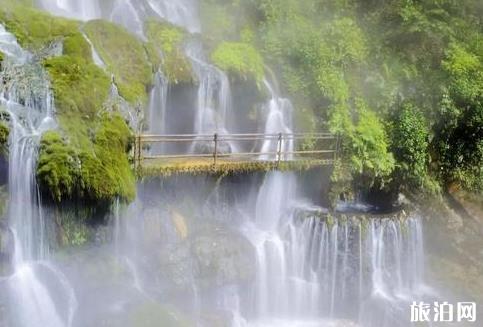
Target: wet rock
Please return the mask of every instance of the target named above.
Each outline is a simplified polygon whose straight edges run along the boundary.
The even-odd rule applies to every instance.
[[[0,186],[0,222],[6,220],[6,217],[8,206],[9,195],[6,184],[2,186]],[[0,168],[1,166],[1,158],[0,160]]]
[[[253,278],[254,274],[255,251],[249,241],[234,232],[219,228],[210,228],[209,230],[200,232],[190,236],[184,241],[162,246],[157,249],[158,267],[156,268],[159,280],[164,282],[173,291],[192,291],[193,283],[202,288],[208,288],[241,282]]]
[[[182,244],[166,246],[161,249],[158,256],[159,260],[158,274],[160,279],[168,283],[172,290],[182,290],[186,291],[191,289],[194,276],[193,275],[193,268],[192,259],[189,246],[189,243],[184,242]]]
[[[204,286],[215,285],[219,286],[244,281],[252,278],[255,272],[253,263],[255,262],[254,249],[247,239],[240,235],[230,231],[219,229],[214,230],[197,235],[192,242],[192,250],[197,270],[196,275]]]
[[[155,303],[147,303],[134,308],[130,311],[128,321],[129,321],[128,326],[149,327],[156,327],[160,326],[167,327],[181,327],[196,326],[181,314],[172,308]]]
[[[0,277],[8,274],[11,270],[11,257],[13,253],[14,247],[13,236],[11,232],[8,228],[5,222],[0,222]]]
[[[214,141],[207,141],[205,142],[197,142],[195,145],[195,153],[202,154],[213,154],[215,150],[215,148]],[[217,153],[220,154],[228,154],[232,153],[232,149],[230,144],[228,142],[220,141],[219,141],[217,145]]]

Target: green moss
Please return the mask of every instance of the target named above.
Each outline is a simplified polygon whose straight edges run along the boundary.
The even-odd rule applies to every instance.
[[[219,161],[215,167],[211,160],[203,161],[204,160],[195,161],[191,160],[178,162],[167,161],[151,162],[143,164],[138,170],[138,174],[141,178],[160,177],[158,176],[167,177],[173,175],[196,175],[209,174],[218,176],[244,174],[256,172],[283,171],[305,171],[317,167],[333,164],[332,160],[316,159],[302,159],[294,161],[283,161],[279,163],[271,161],[245,162],[227,161]]]
[[[55,201],[60,201],[64,197],[71,197],[75,188],[78,183],[79,164],[76,158],[74,148],[65,142],[59,133],[54,131],[50,131],[43,134],[40,146],[40,155],[38,160],[37,179],[42,188],[44,193],[48,193]]]
[[[24,48],[35,51],[43,48],[56,40],[61,40],[65,37],[71,35],[78,34],[78,30],[79,22],[62,18],[52,16],[47,13],[26,6],[12,1],[5,1],[0,9],[0,19],[8,30],[17,37],[18,41]]]
[[[123,28],[117,25],[101,20],[95,20],[87,23],[84,27],[85,31],[103,60],[106,64],[109,71],[113,73],[121,95],[128,101],[132,103],[147,101],[147,90],[152,82],[152,70],[147,58],[147,54],[143,44],[140,40]]]
[[[133,200],[135,193],[135,182],[134,175],[131,169],[127,154],[132,140],[131,133],[128,126],[120,116],[116,115],[111,116],[106,114],[101,117],[95,127],[90,132],[95,135],[93,140],[79,134],[72,138],[79,142],[75,146],[64,140],[58,132],[48,132],[44,134],[41,143],[37,172],[38,182],[44,192],[50,195],[53,200],[59,202],[64,199],[79,197],[97,202],[108,201],[118,197],[128,201]]]
[[[264,78],[264,64],[263,59],[259,52],[251,45],[246,43],[230,42],[223,42],[215,49],[211,56],[211,58],[215,65],[221,69],[240,77],[247,78],[251,78],[259,82]]]
[[[43,63],[51,77],[57,111],[57,116],[61,129],[67,140],[63,140],[58,133],[47,133],[43,136],[40,152],[38,171],[38,180],[43,190],[49,193],[53,200],[60,202],[64,198],[79,197],[94,201],[109,201],[117,196],[130,201],[134,196],[134,178],[130,168],[127,153],[131,132],[125,122],[117,115],[110,116],[100,114],[107,99],[110,86],[110,79],[104,71],[91,62],[90,47],[81,35],[69,38],[63,56],[48,59]]]
[[[97,131],[94,142],[94,149],[84,149],[80,156],[82,163],[81,171],[83,191],[84,195],[88,198],[109,200],[118,197],[128,200],[132,200],[135,195],[135,179],[127,155],[133,140],[132,133],[123,118],[117,115],[112,116],[104,115],[101,119],[100,125]]]
[[[87,61],[92,61],[92,50],[90,44],[86,40],[83,35],[79,32],[65,37],[63,45],[63,54],[67,56],[81,58]]]
[[[103,70],[99,68],[95,65],[85,60],[81,57],[73,56],[63,56],[51,58],[45,61],[44,64],[51,77],[56,103],[57,111],[60,116],[69,116],[70,120],[74,115],[83,119],[93,120],[98,110],[102,108],[103,103],[107,100],[110,86],[110,80]]]
[[[145,25],[146,34],[148,38],[147,49],[152,62],[161,68],[163,72],[170,82],[175,84],[185,82],[192,82],[193,78],[193,74],[190,62],[189,61],[184,54],[181,47],[185,37],[185,32],[178,27],[169,24],[156,21],[148,21]]]
[[[4,122],[0,122],[0,153],[5,154],[8,150],[8,145],[10,130],[8,125]]]
[[[22,46],[33,51],[37,51],[46,47],[54,41],[64,41],[63,56],[45,59],[43,63],[50,76],[54,94],[57,117],[60,127],[58,132],[51,131],[44,134],[41,141],[37,174],[40,187],[45,195],[57,202],[74,197],[85,198],[94,201],[108,201],[116,197],[128,200],[134,197],[134,178],[129,165],[127,150],[131,133],[125,122],[116,115],[111,116],[99,115],[109,95],[110,77],[92,62],[91,48],[79,30],[79,23],[75,21],[54,17],[37,10],[8,2],[0,10],[0,17],[7,29],[15,35]],[[117,72],[116,77],[123,82],[119,88],[131,95],[131,99],[145,98],[145,86],[150,78],[150,71],[145,59],[144,49],[137,40],[138,47],[133,46],[110,61],[112,67],[123,67],[128,66],[126,61],[117,60],[127,53],[136,53],[132,70]],[[8,128],[0,124],[0,143],[2,138],[8,139]],[[129,48],[120,46],[116,50]],[[138,82],[143,74],[143,82]],[[98,39],[102,40],[103,33]],[[105,54],[109,52],[103,48]]]

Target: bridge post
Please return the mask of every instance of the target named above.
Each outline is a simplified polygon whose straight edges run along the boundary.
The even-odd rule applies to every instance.
[[[142,138],[141,134],[138,134],[138,139],[137,152],[138,150],[137,156],[138,166],[141,167],[142,157]]]
[[[281,133],[279,133],[278,137],[277,154],[277,165],[279,166],[281,161],[282,155],[282,144],[283,134]]]
[[[217,164],[218,150],[218,135],[216,132],[214,135],[214,154],[213,152],[214,166],[218,165]]]
[[[134,138],[133,146],[132,151],[132,155],[134,171],[136,171],[136,162],[137,146],[137,135],[135,135]]]

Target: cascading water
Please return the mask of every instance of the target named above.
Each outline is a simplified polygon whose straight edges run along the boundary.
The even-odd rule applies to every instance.
[[[124,211],[117,201],[114,212],[113,247],[86,250],[88,260],[70,268],[69,279],[78,282],[79,310],[73,319],[74,300],[71,292],[69,308],[63,310],[50,296],[33,269],[21,270],[31,260],[42,259],[42,255],[33,253],[16,263],[14,279],[18,277],[22,299],[29,295],[20,317],[39,316],[37,325],[26,318],[21,326],[42,326],[91,325],[133,326],[132,316],[143,322],[160,322],[159,313],[174,326],[191,325],[181,318],[184,314],[196,326],[230,325],[234,327],[295,326],[360,326],[365,327],[408,326],[409,301],[426,297],[430,293],[424,283],[422,220],[417,216],[398,218],[381,217],[365,218],[329,217],[324,209],[311,203],[303,192],[301,178],[294,173],[273,172],[263,175],[214,181],[209,178],[174,178],[159,182],[142,182],[138,187],[138,199]],[[165,19],[194,33],[200,32],[196,1],[116,0],[101,6],[99,0],[86,2],[41,0],[42,6],[53,13],[86,20],[101,17],[120,24],[143,38],[143,22],[150,16]],[[192,40],[185,48],[198,81],[193,130],[195,134],[228,134],[231,129],[228,122],[232,110],[230,84],[226,74],[207,62],[200,40]],[[261,132],[276,136],[260,144],[260,160],[275,160],[280,145],[288,160],[296,147],[294,140],[284,138],[281,145],[277,135],[293,133],[292,104],[281,96],[275,81],[264,80],[264,85],[271,96],[264,107],[264,127]],[[34,213],[37,199],[34,178],[35,147],[41,128],[28,120],[28,129],[20,122],[12,133],[12,160],[23,161],[30,176],[25,180],[16,175],[10,178],[18,181],[19,193],[12,192],[12,198],[29,195],[32,206],[18,210],[30,210],[21,217],[42,217]],[[167,134],[167,102],[169,86],[162,73],[157,71],[150,97],[148,131],[155,134]],[[42,230],[27,231],[27,236],[17,236],[16,243],[28,254],[30,248],[41,249]],[[0,50],[26,62],[31,59],[9,38],[0,37]],[[236,143],[221,144],[220,152],[238,152]],[[212,152],[197,141],[190,150],[194,152]],[[123,101],[112,82],[111,101]],[[163,153],[166,149],[154,147],[151,152]],[[68,288],[64,278],[58,277],[64,289]],[[89,273],[101,266],[99,276]],[[42,99],[50,100],[48,91]],[[19,235],[20,227],[13,227]]]
[[[100,8],[98,0],[84,0],[80,1],[58,0],[39,0],[39,6],[45,10],[57,15],[65,16],[71,18],[83,20],[90,20],[100,18]]]
[[[167,132],[166,119],[167,101],[169,84],[162,72],[156,72],[154,79],[154,86],[152,90],[150,95],[149,106],[149,133],[155,135],[163,135],[168,134]],[[165,144],[159,144],[150,149],[152,154],[159,154],[165,152]]]
[[[258,318],[254,326],[312,326],[328,324],[345,326],[351,320],[362,326],[408,326],[408,312],[410,301],[416,297],[421,298],[428,295],[423,279],[421,218],[417,217],[410,217],[403,221],[399,221],[387,218],[377,218],[367,221],[357,219],[326,221],[318,217],[297,217],[297,208],[289,209],[271,232],[248,230],[248,235],[256,245],[259,268],[256,291]]]
[[[200,25],[197,13],[197,0],[179,0],[175,1],[165,0],[114,0],[107,2],[103,2],[99,0],[38,0],[39,7],[54,14],[85,21],[95,19],[103,18],[119,24],[125,27],[141,37],[144,35],[144,21],[148,18],[157,18],[165,19],[176,25],[184,27],[191,33],[200,33]]]
[[[2,63],[0,94],[0,103],[7,111],[10,119],[9,184],[10,203],[8,213],[9,223],[14,239],[13,274],[6,281],[10,301],[9,308],[9,319],[12,326],[48,326],[59,327],[71,325],[75,300],[72,290],[61,273],[54,267],[44,261],[48,255],[47,223],[42,212],[36,181],[36,160],[38,147],[42,133],[54,127],[52,96],[46,74],[32,55],[21,48],[14,37],[0,25],[0,50],[8,56]],[[41,275],[51,277],[64,289],[68,307],[65,315],[59,314],[57,306],[50,294],[48,288],[41,279]]]
[[[293,108],[292,104],[288,99],[282,98],[278,95],[273,86],[265,79],[264,84],[270,94],[270,99],[266,105],[265,109],[267,113],[266,123],[264,133],[265,134],[271,135],[271,137],[263,142],[260,153],[264,153],[260,158],[264,160],[273,159],[277,158],[277,153],[280,149],[285,154],[283,159],[287,160],[293,157],[292,153],[294,150],[294,142],[293,138],[288,139],[282,135],[281,145],[279,144],[279,140],[277,136],[279,133],[292,135],[292,114]]]
[[[107,68],[104,62],[95,48],[93,44],[86,34],[83,31],[82,34],[83,36],[90,46],[91,47],[92,57],[94,64],[103,69]]]
[[[203,57],[203,50],[200,42],[193,40],[187,47],[187,54],[191,61],[195,73],[200,84],[198,89],[197,108],[195,116],[194,133],[199,135],[228,134],[226,125],[227,115],[232,108],[230,84],[228,78],[225,73],[208,63]],[[239,152],[234,142],[226,142],[221,145],[220,152],[225,153]],[[195,152],[200,143],[196,142],[193,146],[193,151]],[[201,149],[201,152],[211,153],[211,150]],[[212,142],[208,142],[211,147]]]

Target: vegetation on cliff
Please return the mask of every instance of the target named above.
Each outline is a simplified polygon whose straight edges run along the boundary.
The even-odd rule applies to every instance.
[[[134,175],[130,168],[128,155],[131,139],[131,132],[125,121],[116,114],[116,108],[104,108],[105,103],[108,99],[111,82],[110,76],[103,70],[95,65],[92,60],[91,47],[80,31],[80,22],[59,18],[13,2],[7,2],[0,10],[0,19],[11,33],[15,35],[22,46],[37,54],[50,76],[55,100],[56,116],[60,126],[60,130],[45,133],[42,138],[39,154],[37,175],[39,184],[44,193],[57,202],[68,199],[81,198],[95,202],[108,201],[116,197],[128,200],[134,198],[135,186]],[[53,57],[45,50],[57,42],[63,42],[62,53]],[[146,98],[145,85],[139,87],[139,98]],[[111,67],[125,63],[116,61]],[[148,77],[150,72],[145,72]]]
[[[115,82],[119,89],[120,94],[127,100],[132,103],[141,102],[146,102],[147,98],[147,90],[152,82],[152,67],[148,60],[146,50],[142,41],[138,38],[120,26],[103,20],[96,20],[86,23],[83,28],[95,47],[102,59],[106,63],[109,72],[113,74]]]
[[[156,69],[160,69],[166,77],[170,83],[174,84],[183,83],[188,83],[193,82],[193,74],[190,62],[184,53],[182,47],[186,37],[186,33],[180,28],[165,22],[153,21],[152,20],[145,23],[145,30],[148,40],[146,47],[151,61],[155,65]]]
[[[238,77],[246,79],[252,79],[257,82],[260,82],[264,76],[264,65],[262,56],[259,53],[252,45],[241,42],[222,42],[213,52],[211,56],[212,61],[221,69]]]
[[[238,42],[245,30],[251,31],[254,38],[251,42],[263,55],[265,61],[281,78],[282,86],[295,102],[296,110],[304,109],[314,113],[318,130],[328,121],[329,128],[343,136],[343,159],[334,176],[335,181],[366,181],[362,185],[395,190],[405,189],[433,194],[455,182],[474,192],[483,192],[483,94],[482,71],[483,55],[481,42],[483,9],[480,1],[470,0],[456,2],[448,0],[396,1],[372,1],[256,0],[248,2],[212,0],[202,0],[202,12],[212,12],[211,20],[204,18],[204,28],[209,31],[211,43]],[[214,21],[227,22],[226,27],[217,31],[214,26]]]
[[[326,127],[342,136],[342,157],[334,174],[334,182],[348,184],[355,182],[364,188],[383,188],[394,191],[415,190],[434,194],[449,185],[457,184],[472,192],[483,192],[483,55],[481,43],[483,8],[476,0],[452,1],[360,1],[270,0],[236,1],[202,0],[201,14],[204,31],[203,40],[214,64],[232,75],[258,83],[264,78],[267,63],[281,79],[281,89],[295,101],[295,118],[304,124],[303,130],[320,130]],[[70,178],[59,178],[75,169],[82,186],[74,190],[93,197],[132,196],[132,176],[126,168],[129,136],[116,134],[116,154],[110,153],[112,145],[98,140],[108,124],[118,124],[117,115],[105,113],[116,108],[105,108],[112,74],[122,96],[132,104],[145,105],[154,70],[161,69],[172,84],[193,82],[193,73],[182,48],[188,32],[164,22],[147,21],[145,25],[146,42],[117,25],[100,20],[85,23],[54,17],[14,1],[6,1],[0,12],[0,19],[24,47],[41,54],[54,43],[63,42],[63,55],[42,59],[51,77],[61,131],[56,135],[46,134],[40,157],[50,148],[51,154],[59,151],[59,158],[39,171],[40,181],[49,187],[53,198],[60,199],[64,189],[68,195]],[[106,64],[106,71],[93,64],[90,46],[81,32],[85,31]],[[73,166],[59,167],[58,174],[46,175],[65,156],[71,157]],[[96,164],[106,167],[102,173],[93,171]],[[122,158],[122,164],[110,162],[111,157]],[[310,139],[303,146],[310,147]]]

